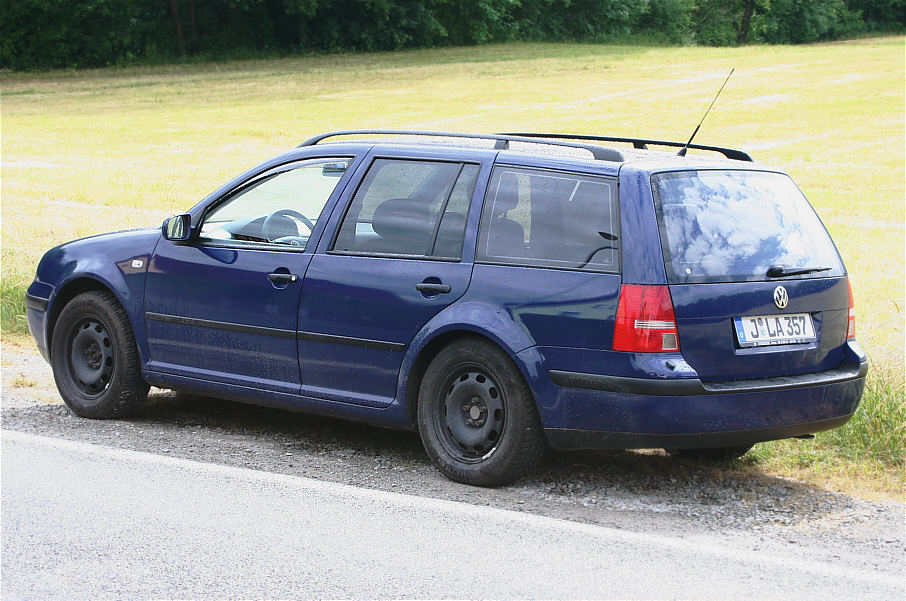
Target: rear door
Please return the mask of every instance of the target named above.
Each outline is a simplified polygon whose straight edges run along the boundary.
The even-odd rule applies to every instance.
[[[817,215],[788,176],[767,172],[716,170],[675,172],[653,175],[652,184],[667,275],[674,304],[682,354],[703,380],[726,380],[770,377],[824,371],[840,364],[847,328],[849,294],[842,261]]]
[[[617,183],[614,178],[561,170],[499,165],[493,171],[482,214],[473,284],[477,297],[501,307],[510,314],[511,319],[522,326],[539,346],[543,346],[548,360],[559,366],[576,366],[577,356],[570,349],[607,349],[612,339],[620,285],[620,240]]]
[[[327,399],[374,406],[386,406],[394,399],[404,351],[414,336],[436,314],[463,295],[469,285],[472,269],[471,260],[463,262],[465,233],[472,197],[483,194],[487,168],[476,162],[398,157],[374,158],[346,207],[336,218],[335,234],[312,259],[305,278],[299,313],[300,364],[303,394]]]

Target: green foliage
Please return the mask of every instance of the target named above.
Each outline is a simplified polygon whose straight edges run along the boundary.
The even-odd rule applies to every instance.
[[[25,294],[29,280],[20,274],[11,274],[3,273],[0,283],[0,329],[5,335],[10,334],[20,335],[29,333],[26,319]]]
[[[649,0],[648,9],[640,18],[637,23],[637,30],[641,33],[653,36],[666,42],[679,44],[690,42],[694,37],[695,30],[693,17],[696,4],[696,0]]]
[[[0,0],[0,66],[22,69],[43,69],[55,67],[102,66],[140,56],[144,53],[143,37],[146,33],[147,12],[142,3],[137,0]]]
[[[648,5],[647,0],[522,0],[514,4],[510,17],[514,25],[516,36],[521,39],[536,40],[557,40],[570,39],[581,40],[594,39],[608,35],[629,33],[633,23],[637,22],[646,11]]]
[[[764,16],[763,39],[769,43],[806,43],[838,37],[835,33],[851,31],[855,27],[852,23],[854,15],[847,9],[844,0],[771,0],[770,9]]]
[[[511,29],[508,25],[510,8],[517,4],[516,0],[477,0],[473,2],[463,2],[456,0],[435,0],[432,4],[438,22],[442,24],[445,32],[445,45],[466,45],[490,42],[497,40],[506,40],[512,38]]]
[[[416,0],[336,0],[319,4],[308,19],[300,19],[297,25],[297,39],[300,46],[322,51],[354,50],[359,51],[396,50],[406,48],[435,46],[442,40],[446,32],[435,16],[430,4]]]
[[[906,20],[906,0],[846,0],[846,6],[850,13],[857,16],[869,31],[902,31]]]
[[[876,372],[869,376],[859,409],[854,417],[844,426],[818,435],[816,441],[819,445],[834,448],[848,459],[859,460],[870,460],[887,465],[896,466],[906,465],[906,400],[903,377],[887,371],[878,371],[879,367],[875,366]]]
[[[737,32],[735,24],[735,18],[739,12],[738,2],[719,0],[701,0],[695,4],[693,19],[696,24],[695,39],[697,43],[710,46],[728,46],[735,45],[737,38]]]
[[[612,39],[634,36],[661,42],[723,46],[754,42],[799,43],[839,38],[871,30],[902,30],[906,21],[906,0],[164,0],[162,0],[0,0],[0,66],[19,70],[101,66],[135,62],[163,62],[190,56],[205,58],[273,55],[309,52],[372,51],[523,40],[551,41]]]

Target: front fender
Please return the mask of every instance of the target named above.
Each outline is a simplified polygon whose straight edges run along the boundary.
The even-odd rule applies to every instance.
[[[159,230],[142,230],[99,236],[80,240],[57,247],[46,253],[37,270],[36,281],[49,285],[52,289],[47,304],[43,338],[49,350],[54,323],[58,315],[75,291],[90,288],[105,287],[115,296],[123,307],[132,325],[142,363],[148,358],[142,315],[144,296],[145,278],[150,257],[156,244],[160,237]]]

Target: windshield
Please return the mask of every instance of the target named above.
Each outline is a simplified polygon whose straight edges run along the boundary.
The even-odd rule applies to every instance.
[[[654,175],[652,182],[668,279],[672,284],[769,280],[784,272],[790,277],[838,277],[843,275],[842,263],[830,238],[811,206],[789,177],[776,173],[741,171],[686,171]]]

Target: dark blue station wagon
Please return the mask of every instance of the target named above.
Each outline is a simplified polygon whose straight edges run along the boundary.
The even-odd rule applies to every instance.
[[[488,135],[415,132],[354,131],[324,134],[243,174],[158,229],[118,232],[70,242],[46,252],[27,295],[28,324],[41,352],[51,364],[61,396],[74,413],[91,418],[124,417],[146,397],[149,385],[417,430],[432,461],[451,479],[478,485],[499,485],[525,474],[548,449],[666,448],[672,453],[726,458],[741,455],[759,441],[807,435],[844,424],[857,409],[867,371],[867,357],[855,339],[855,316],[846,270],[824,226],[790,177],[736,150],[691,145],[716,157],[648,150],[648,146],[685,146],[649,140],[537,134]]]

